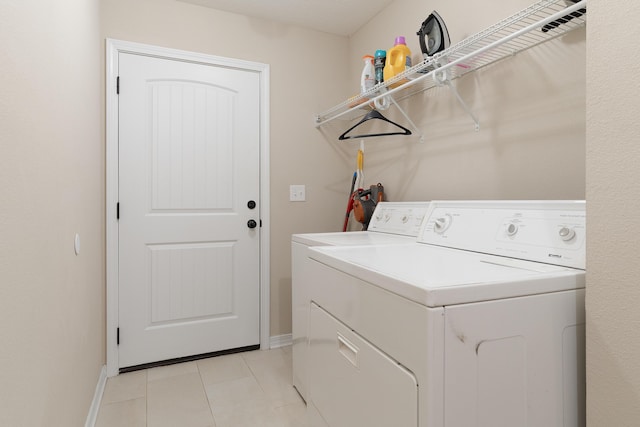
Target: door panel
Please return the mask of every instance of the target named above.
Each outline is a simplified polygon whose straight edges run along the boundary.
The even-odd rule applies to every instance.
[[[149,245],[151,264],[151,324],[155,325],[172,321],[229,315],[233,313],[233,293],[230,284],[233,278],[232,271],[228,268],[233,262],[233,245],[226,243],[213,243]]]
[[[119,99],[119,185],[120,207],[119,236],[119,320],[120,334],[119,363],[122,367],[258,344],[259,340],[259,262],[260,230],[247,228],[247,220],[259,220],[260,205],[251,211],[247,206],[247,200],[259,200],[259,76],[255,72],[125,53],[119,55],[120,94]]]
[[[234,181],[232,171],[233,149],[233,106],[235,93],[228,89],[196,82],[164,81],[149,82],[150,95],[152,136],[151,170],[152,178],[152,210],[197,210],[232,209]]]

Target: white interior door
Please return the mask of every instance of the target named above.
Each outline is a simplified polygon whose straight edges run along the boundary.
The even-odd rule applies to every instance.
[[[260,157],[260,82],[258,72],[128,53],[119,53],[119,185],[119,290],[118,297],[119,344],[118,351],[119,367],[126,367],[170,359],[260,344],[260,338]]]

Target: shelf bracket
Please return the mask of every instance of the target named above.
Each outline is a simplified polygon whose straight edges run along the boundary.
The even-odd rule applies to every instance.
[[[388,99],[392,100],[391,101],[401,113],[415,131],[415,132],[419,137],[419,139],[420,143],[424,143],[424,136],[423,132],[419,129],[406,113],[398,104],[392,96],[388,95],[387,94]]]
[[[433,75],[433,78],[437,85],[441,86],[443,84],[449,87],[449,88],[455,96],[458,102],[471,118],[475,125],[474,127],[475,131],[479,131],[480,127],[478,119],[469,107],[465,102],[455,87],[451,82],[451,79],[448,72],[449,68],[444,70],[436,70]]]

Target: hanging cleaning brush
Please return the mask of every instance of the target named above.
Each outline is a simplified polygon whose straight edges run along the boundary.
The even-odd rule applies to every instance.
[[[364,142],[362,139],[360,142],[360,148],[357,155],[357,189],[364,189],[365,184],[364,179],[363,165],[364,163]]]

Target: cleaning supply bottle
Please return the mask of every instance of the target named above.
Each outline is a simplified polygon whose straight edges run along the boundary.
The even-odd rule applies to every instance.
[[[384,68],[386,60],[386,50],[376,50],[374,57],[375,81],[376,84],[382,83],[384,80]]]
[[[404,35],[396,37],[394,47],[387,51],[386,63],[384,69],[384,80],[387,81],[398,74],[410,68],[411,68],[411,50],[407,47]],[[407,81],[400,81],[390,86],[395,87]]]
[[[362,56],[365,64],[361,76],[361,93],[364,93],[371,89],[375,84],[375,73],[373,63],[373,56],[369,55]]]

